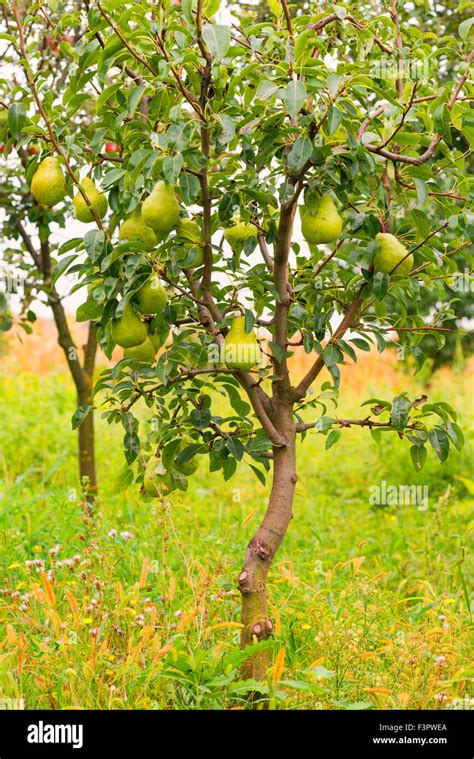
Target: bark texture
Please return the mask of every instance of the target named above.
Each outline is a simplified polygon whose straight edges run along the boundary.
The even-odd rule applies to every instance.
[[[273,482],[267,510],[262,522],[247,548],[244,564],[238,579],[240,591],[242,595],[242,627],[241,644],[242,648],[254,642],[264,640],[272,635],[274,624],[267,614],[267,576],[274,557],[285,535],[292,517],[292,509],[297,478],[295,447],[296,431],[291,403],[278,407],[275,418],[275,426],[287,441],[285,446],[273,448]],[[268,667],[267,654],[263,651],[246,662],[244,676],[258,680],[262,680]]]

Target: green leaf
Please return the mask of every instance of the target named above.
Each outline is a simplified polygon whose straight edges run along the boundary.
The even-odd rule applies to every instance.
[[[373,281],[373,290],[375,297],[378,301],[382,301],[386,294],[388,290],[390,283],[390,277],[387,273],[379,271],[375,275]]]
[[[125,457],[128,464],[131,464],[137,457],[140,450],[140,441],[137,433],[133,429],[127,431],[124,436],[124,441]]]
[[[103,306],[99,304],[89,297],[85,302],[79,306],[76,312],[76,322],[83,322],[98,319],[102,316]]]
[[[313,148],[311,140],[307,137],[299,137],[292,147],[288,156],[287,162],[288,168],[292,171],[300,171],[305,165],[312,153]]]
[[[70,264],[77,258],[77,254],[73,254],[59,261],[56,265],[53,270],[52,277],[52,285],[54,285],[62,274],[66,271]]]
[[[27,118],[27,114],[25,108],[19,103],[13,103],[8,110],[8,122],[10,130],[12,134],[16,138],[18,138],[26,122]]]
[[[231,32],[229,26],[213,24],[205,24],[202,29],[202,36],[212,56],[218,60],[224,59],[230,45],[231,39]]]
[[[206,429],[208,427],[211,420],[211,414],[209,409],[193,409],[189,416],[189,420],[193,427],[200,430]]]
[[[106,189],[117,182],[121,178],[127,173],[125,169],[121,168],[115,168],[105,174],[102,180],[102,186]]]
[[[166,179],[169,184],[174,185],[176,182],[181,171],[184,162],[182,154],[177,154],[166,157],[163,162],[163,173]]]
[[[471,28],[474,23],[474,18],[469,18],[461,23],[458,28],[459,35],[463,41],[466,41],[469,35]]]
[[[342,112],[335,106],[331,105],[328,110],[326,123],[326,127],[328,135],[331,136],[336,131],[340,124],[343,116]]]
[[[146,90],[148,85],[141,85],[131,89],[128,96],[128,111],[131,116],[133,116],[139,103],[142,98],[144,93]]]
[[[410,449],[410,453],[413,465],[416,470],[419,471],[423,468],[427,458],[427,453],[426,448],[422,445],[413,445]]]
[[[307,92],[305,84],[300,80],[292,80],[287,86],[284,91],[284,103],[288,114],[293,118],[297,115],[306,100]]]
[[[199,179],[195,176],[185,171],[182,171],[179,176],[179,188],[181,196],[186,205],[191,205],[196,199],[200,191],[200,186]]]
[[[428,188],[425,182],[418,177],[414,177],[413,180],[416,188],[417,196],[418,206],[423,206],[428,196]]]
[[[261,470],[254,466],[254,465],[250,464],[250,467],[253,471],[262,485],[265,486],[266,484],[266,480],[265,475]]]
[[[449,453],[449,439],[447,435],[444,431],[439,428],[435,428],[429,431],[429,441],[436,453],[441,462],[444,463],[448,457]]]
[[[376,444],[380,444],[381,440],[382,434],[380,429],[370,429],[370,432],[371,436],[376,443]]]
[[[451,144],[452,140],[451,127],[451,115],[445,103],[436,108],[433,116],[435,129],[438,134],[444,137],[447,143]]]
[[[341,430],[335,429],[330,431],[328,435],[326,440],[325,449],[328,450],[336,443],[337,443],[340,438],[342,433]]]
[[[412,404],[406,396],[401,395],[394,398],[391,414],[391,423],[394,429],[401,431],[404,429],[408,421]]]
[[[280,88],[278,84],[270,80],[265,80],[265,79],[260,82],[256,92],[255,97],[262,100],[268,100],[272,97],[278,92]]]
[[[323,355],[324,363],[328,368],[335,365],[339,362],[343,360],[343,355],[339,348],[335,344],[330,343],[324,348]]]
[[[283,12],[282,6],[279,0],[268,0],[268,4],[271,11],[276,17],[278,19],[280,18]]]
[[[229,452],[235,459],[239,461],[243,459],[244,453],[244,447],[241,441],[236,437],[228,437],[225,442],[226,447]]]
[[[88,255],[92,262],[94,263],[98,261],[104,251],[105,245],[105,235],[103,231],[97,229],[95,230],[91,230],[87,232],[84,238],[84,245]]]
[[[316,424],[315,429],[319,432],[323,433],[331,429],[334,422],[332,418],[326,416],[322,416],[318,418]]]
[[[463,447],[465,442],[463,433],[459,426],[455,423],[449,422],[446,427],[447,433],[449,437],[453,443],[456,449],[460,451]]]
[[[78,408],[73,415],[71,421],[73,430],[77,429],[84,421],[94,406],[90,405],[83,405]]]

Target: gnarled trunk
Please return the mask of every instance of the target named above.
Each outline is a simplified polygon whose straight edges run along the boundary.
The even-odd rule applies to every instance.
[[[296,457],[295,453],[296,433],[292,408],[290,404],[278,408],[275,417],[275,426],[287,441],[286,447],[273,447],[273,482],[267,510],[260,526],[248,546],[243,567],[238,577],[239,587],[242,597],[242,623],[241,644],[242,648],[254,642],[264,640],[272,634],[274,625],[267,612],[267,576],[274,557],[285,535],[292,517],[292,508],[297,477],[296,472]],[[265,651],[246,661],[244,676],[258,680],[262,680],[269,665]]]

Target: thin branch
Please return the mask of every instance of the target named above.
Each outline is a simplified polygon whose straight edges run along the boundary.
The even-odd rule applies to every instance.
[[[31,239],[19,218],[15,216],[15,224],[28,252],[29,252],[40,274],[42,270],[42,264],[41,259],[32,243]]]
[[[261,230],[259,230],[257,236],[259,247],[263,258],[270,272],[273,272],[274,267],[273,260],[268,248],[264,232]]]
[[[338,341],[353,324],[356,319],[357,313],[363,301],[363,295],[368,283],[364,282],[361,286],[349,308],[329,342],[334,343]],[[319,374],[325,366],[323,355],[321,353],[312,366],[300,382],[294,389],[292,395],[295,401],[301,400],[306,394],[309,388]]]
[[[127,41],[116,24],[103,8],[99,1],[96,6],[99,12],[122,42],[134,59],[142,65],[156,78],[157,73],[145,58],[142,58],[139,53],[137,53]]]
[[[376,428],[382,428],[400,433],[403,430],[398,430],[394,428],[390,421],[384,422],[377,422],[368,417],[364,419],[332,419],[332,423],[342,428],[349,428],[353,426]],[[316,428],[318,424],[318,421],[310,423],[301,423],[296,426],[296,431],[300,433]],[[415,430],[419,429],[415,422],[411,424],[407,424],[404,429],[410,429]]]

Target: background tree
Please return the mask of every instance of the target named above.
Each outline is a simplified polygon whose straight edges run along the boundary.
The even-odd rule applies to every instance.
[[[62,3],[61,9],[67,22],[69,34],[61,34],[48,16],[49,9],[38,5],[36,14],[28,17],[28,60],[33,65],[23,68],[17,64],[21,55],[13,9],[3,5],[2,65],[0,127],[1,152],[4,159],[0,165],[1,188],[0,203],[3,212],[0,221],[5,290],[9,289],[21,298],[20,324],[28,334],[35,319],[34,305],[38,300],[50,307],[57,331],[59,344],[63,351],[76,389],[79,407],[92,409],[92,390],[97,344],[95,322],[89,322],[87,338],[81,351],[74,341],[58,285],[62,272],[61,268],[55,269],[56,257],[67,250],[68,244],[61,246],[58,230],[65,230],[73,215],[69,203],[59,208],[50,209],[36,202],[31,194],[29,184],[39,161],[41,147],[48,149],[50,143],[47,134],[28,116],[28,102],[21,102],[21,93],[29,88],[28,80],[30,74],[48,90],[51,102],[58,104],[62,98],[69,60],[63,52],[81,39],[84,31],[80,26],[81,14],[74,13],[77,3]],[[94,445],[94,419],[92,411],[78,429],[79,474],[91,501],[97,492],[97,478]],[[91,114],[77,109],[73,104],[67,113],[69,127],[73,133],[90,121]],[[97,160],[114,160],[117,145],[107,142]],[[0,329],[7,331],[13,326],[14,318],[1,320]],[[26,5],[18,2],[17,9],[20,19],[26,13]]]
[[[443,463],[451,446],[462,447],[462,434],[451,406],[401,394],[393,399],[368,399],[359,419],[339,418],[333,410],[340,390],[340,366],[374,344],[381,353],[390,334],[421,366],[424,335],[441,335],[454,310],[448,301],[427,310],[424,294],[457,270],[456,253],[471,265],[465,205],[469,187],[462,141],[471,138],[468,22],[441,38],[409,22],[414,10],[394,1],[389,8],[366,9],[339,5],[322,10],[314,3],[298,14],[284,1],[270,3],[272,21],[213,17],[219,3],[188,0],[178,3],[164,2],[88,3],[85,35],[64,50],[69,59],[63,99],[74,110],[95,115],[77,131],[46,90],[45,81],[33,75],[17,92],[47,150],[55,152],[75,185],[81,169],[92,166],[96,185],[107,192],[113,215],[110,224],[69,243],[57,270],[77,271],[90,288],[88,315],[97,321],[99,343],[108,356],[124,331],[169,338],[156,363],[129,356],[102,374],[96,389],[108,421],[122,423],[127,464],[122,483],[141,482],[145,493],[166,497],[174,488],[185,490],[196,460],[208,456],[211,470],[230,480],[239,462],[248,462],[259,481],[272,480],[267,513],[248,547],[238,580],[242,598],[242,645],[260,643],[249,650],[248,675],[260,679],[266,669],[265,643],[274,628],[266,604],[268,570],[289,526],[297,477],[297,437],[314,430],[326,436],[326,448],[335,445],[345,429],[365,426],[376,439],[390,432],[408,440],[414,467],[421,469],[430,446]],[[140,204],[146,199],[148,211],[142,216],[163,239],[156,247],[142,238],[116,242],[114,228],[131,214],[140,222]],[[139,317],[142,288],[154,275],[167,285],[167,303],[145,317]],[[24,17],[14,5],[22,65],[28,68],[28,31],[40,7],[33,5]],[[313,361],[303,378],[290,376],[292,348],[301,345]],[[122,149],[114,169],[99,157],[104,137],[113,133]],[[297,211],[313,218],[305,246],[295,240]],[[254,343],[252,331],[258,328],[264,362],[238,353]],[[321,198],[329,209],[329,234],[321,235]],[[63,33],[69,22],[58,8],[55,33]]]

